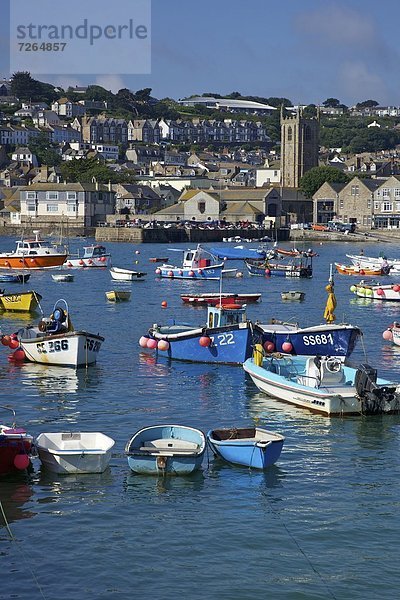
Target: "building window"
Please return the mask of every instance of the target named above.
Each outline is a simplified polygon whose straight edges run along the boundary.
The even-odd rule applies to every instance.
[[[343,209],[344,207],[344,201],[341,197],[340,202],[340,209]]]
[[[26,199],[29,200],[35,200],[37,196],[36,192],[26,192]]]
[[[67,192],[67,200],[76,200],[76,192]]]
[[[36,203],[34,202],[27,202],[27,211],[30,212],[36,212]]]
[[[50,191],[46,193],[46,199],[51,200],[58,200],[58,192]]]
[[[385,212],[392,212],[393,206],[391,202],[389,201],[384,201],[382,205],[382,211]]]
[[[67,212],[70,213],[76,213],[77,211],[77,204],[74,202],[68,202],[67,205]]]
[[[205,201],[202,201],[198,202],[198,211],[202,214],[204,214],[206,208],[206,204]]]
[[[390,196],[390,192],[388,188],[383,188],[382,191],[382,195],[383,197],[387,197]]]
[[[359,186],[357,185],[352,185],[351,188],[351,195],[354,196],[359,195]]]
[[[304,133],[305,140],[307,141],[311,140],[311,130],[310,126],[307,125],[305,128]]]
[[[395,209],[398,214],[400,211],[400,202],[396,202],[395,204],[396,208],[397,209]]]
[[[46,207],[47,212],[54,213],[54,212],[58,212],[58,204],[47,204]]]
[[[372,204],[371,198],[368,198],[367,201],[367,208],[369,209],[371,208],[371,204]]]
[[[293,137],[292,131],[292,127],[289,126],[288,128],[288,132],[287,137],[288,141],[292,141]]]
[[[395,188],[394,190],[394,194],[395,198],[399,198],[400,196],[400,188]]]
[[[374,210],[379,210],[380,208],[380,203],[379,201],[375,201],[374,204]]]

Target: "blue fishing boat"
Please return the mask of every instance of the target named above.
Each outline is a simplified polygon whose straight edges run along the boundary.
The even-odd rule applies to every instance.
[[[207,440],[210,447],[214,454],[229,463],[246,466],[251,468],[264,469],[274,464],[279,459],[285,438],[278,433],[272,432],[260,427],[247,427],[237,428],[234,427],[210,430],[207,434]]]
[[[30,277],[31,273],[0,273],[0,283],[24,283],[28,281]]]
[[[199,244],[196,248],[183,251],[183,262],[181,267],[176,266],[169,264],[163,264],[156,268],[155,273],[162,278],[177,279],[200,280],[218,280],[223,276],[234,276],[238,269],[224,269],[224,262],[217,263],[214,256]]]
[[[261,261],[246,260],[245,263],[249,273],[249,275],[266,277],[273,276],[292,277],[307,278],[311,278],[313,273],[312,266],[312,257],[309,256],[303,257],[298,261],[293,260],[288,263],[279,263],[268,261],[270,260],[259,262]]]
[[[164,326],[155,324],[150,328],[147,336],[142,336],[139,341],[141,347],[155,350],[159,356],[164,356],[171,359],[194,362],[209,363],[242,364],[252,353],[253,335],[253,326],[246,316],[246,307],[235,304],[219,304],[215,306],[209,306],[206,325],[194,327],[187,324],[172,323]]]
[[[156,425],[143,428],[136,432],[126,444],[125,451],[130,469],[134,472],[140,474],[164,475],[168,474],[186,475],[198,470],[201,466],[206,446],[205,434],[200,430],[188,426],[174,425]]]
[[[272,258],[275,254],[274,250],[263,248],[248,248],[241,246],[230,247],[224,246],[226,247],[214,247],[210,248],[210,252],[215,256],[221,259],[228,260],[248,260],[246,259],[264,260],[268,257]]]
[[[360,329],[354,325],[343,323],[328,323],[305,327],[301,327],[296,323],[287,323],[272,318],[269,324],[255,323],[255,332],[259,332],[263,346],[267,352],[279,352],[296,355],[314,355],[318,354],[335,356],[339,356],[344,358],[349,357],[362,333]]]

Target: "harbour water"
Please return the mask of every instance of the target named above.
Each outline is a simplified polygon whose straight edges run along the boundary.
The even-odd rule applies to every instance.
[[[0,479],[0,538],[1,570],[0,599],[97,599],[130,598],[249,600],[280,598],[287,600],[396,598],[400,582],[397,559],[400,524],[397,512],[400,505],[400,416],[326,418],[284,404],[260,394],[240,367],[201,365],[158,360],[140,350],[138,340],[151,324],[175,318],[195,325],[205,322],[206,309],[183,305],[180,293],[218,291],[218,282],[173,281],[156,279],[149,257],[169,255],[169,245],[107,244],[115,266],[146,270],[147,280],[125,284],[132,291],[131,302],[113,304],[106,301],[104,291],[118,287],[106,269],[75,270],[73,283],[54,282],[49,272],[35,272],[25,287],[43,294],[42,309],[48,315],[58,297],[67,299],[74,326],[105,336],[96,366],[76,371],[30,364],[18,365],[7,360],[8,349],[0,347],[1,402],[16,409],[18,424],[34,435],[48,431],[102,431],[116,440],[110,467],[103,475],[58,476],[42,470],[37,459],[31,473]],[[206,455],[202,471],[187,478],[154,478],[131,474],[122,450],[130,436],[140,427],[160,423],[183,423],[207,430],[214,427],[257,423],[287,436],[279,463],[262,473],[223,464]],[[362,246],[349,243],[313,245],[319,255],[314,261],[314,276],[312,280],[248,277],[225,280],[224,291],[262,292],[262,303],[248,306],[249,318],[295,320],[304,325],[322,322],[330,261],[346,262],[345,253],[359,251]],[[361,326],[365,337],[353,356],[355,362],[365,362],[361,346],[365,346],[368,363],[377,367],[381,375],[400,382],[400,350],[382,339],[382,331],[400,315],[398,305],[357,299],[348,289],[357,279],[335,275],[336,318]],[[10,333],[35,319],[1,315],[2,333]],[[305,302],[282,302],[279,292],[294,289],[306,292]],[[0,251],[13,247],[12,238],[0,238]],[[399,255],[396,245],[383,247],[388,256]],[[370,244],[364,253],[379,253],[378,247]],[[171,251],[171,262],[182,256]],[[88,240],[75,240],[76,249]],[[22,288],[10,284],[8,291]]]

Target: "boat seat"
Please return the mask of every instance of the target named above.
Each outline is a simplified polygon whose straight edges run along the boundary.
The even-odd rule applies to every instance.
[[[320,371],[317,365],[315,364],[314,357],[311,357],[307,359],[304,371],[304,373],[297,376],[297,382],[302,385],[310,387],[318,388],[320,386],[321,376]]]

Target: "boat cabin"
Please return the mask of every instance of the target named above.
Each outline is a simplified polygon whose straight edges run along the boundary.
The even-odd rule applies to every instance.
[[[23,256],[31,255],[45,254],[49,254],[54,252],[53,248],[49,242],[41,240],[36,236],[36,240],[18,240],[16,243],[16,247],[15,254]]]
[[[199,244],[195,250],[187,250],[184,252],[183,263],[183,268],[199,269],[211,266],[211,257],[206,258],[205,255],[206,253],[202,247]]]
[[[208,328],[215,328],[242,323],[246,323],[247,319],[246,312],[246,305],[239,306],[234,304],[230,305],[228,304],[218,305],[208,307],[207,324]]]
[[[107,252],[105,247],[101,245],[90,245],[92,246],[88,246],[84,247],[84,254],[83,258],[96,258],[109,255]]]

